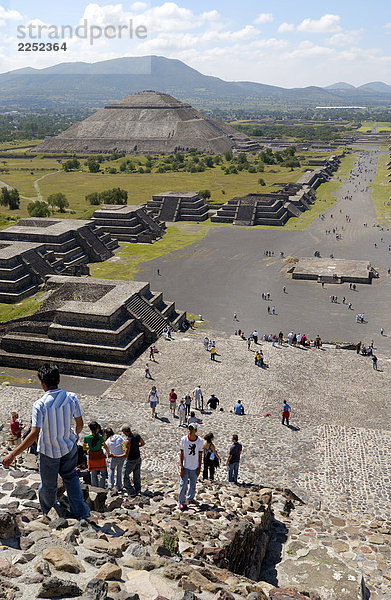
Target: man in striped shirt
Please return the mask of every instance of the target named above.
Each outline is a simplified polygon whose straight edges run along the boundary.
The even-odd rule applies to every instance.
[[[45,394],[33,404],[31,432],[27,435],[23,442],[3,459],[3,465],[7,468],[18,455],[38,440],[38,461],[41,478],[41,483],[39,487],[39,500],[43,514],[47,514],[52,507],[57,507],[57,480],[58,474],[62,477],[68,496],[71,514],[78,519],[84,519],[89,517],[89,508],[84,501],[78,475],[75,470],[78,455],[76,442],[79,434],[83,428],[83,420],[78,400],[75,394],[59,389],[60,376],[58,366],[46,364],[39,368],[38,377]],[[75,430],[72,429],[73,418],[76,424]]]

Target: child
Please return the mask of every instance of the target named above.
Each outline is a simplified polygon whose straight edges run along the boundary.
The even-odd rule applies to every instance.
[[[18,417],[19,419],[17,411],[12,411],[11,414],[10,429],[11,427],[11,435],[9,436],[9,440],[12,445],[18,446],[21,442],[22,430],[25,426],[23,423],[19,422]]]
[[[289,428],[290,407],[286,400],[283,405],[282,416],[282,424],[284,425],[286,419],[286,423]]]
[[[186,406],[183,399],[182,399],[178,407],[178,412],[177,410],[179,417],[179,425],[177,426],[181,427],[183,424],[185,427],[186,423]]]

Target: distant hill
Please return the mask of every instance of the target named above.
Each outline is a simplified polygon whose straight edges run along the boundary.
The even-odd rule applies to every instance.
[[[355,86],[345,82],[339,82],[325,87],[324,89],[331,90],[351,90],[356,89]]]
[[[350,104],[379,105],[391,105],[391,86],[379,82],[355,88],[349,84],[336,84],[328,88],[310,87],[289,89],[252,82],[228,82],[218,78],[204,75],[178,60],[155,56],[147,57],[127,57],[94,63],[64,63],[38,70],[30,67],[0,74],[0,107],[4,109],[22,108],[29,109],[39,108],[88,107],[95,109],[133,93],[145,90],[153,90],[166,93],[200,107],[218,108],[237,107],[245,108],[282,105],[295,107],[304,106]],[[343,89],[335,87],[343,85]]]

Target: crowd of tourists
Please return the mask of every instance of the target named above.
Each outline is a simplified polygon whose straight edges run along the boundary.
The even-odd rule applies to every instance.
[[[114,493],[134,496],[141,493],[141,457],[140,450],[145,444],[143,437],[132,429],[130,424],[124,424],[118,433],[110,427],[103,428],[96,420],[88,424],[89,433],[81,437],[84,426],[81,409],[76,394],[60,389],[60,374],[57,366],[46,364],[38,369],[38,378],[44,392],[43,396],[33,404],[31,424],[26,435],[21,436],[26,425],[20,421],[17,411],[12,411],[10,425],[11,432],[9,440],[14,448],[2,459],[3,466],[9,468],[24,450],[35,448],[33,452],[38,454],[38,462],[41,479],[38,492],[41,509],[46,516],[53,507],[62,517],[63,510],[57,499],[57,484],[58,474],[62,478],[68,495],[70,515],[82,521],[89,519],[90,511],[84,500],[80,480],[95,487],[108,488]],[[194,500],[197,479],[201,472],[204,480],[214,481],[215,471],[223,461],[215,446],[213,431],[200,438],[196,431],[202,422],[189,407],[193,399],[198,410],[204,413],[204,399],[200,386],[196,386],[191,395],[187,394],[189,401],[181,400],[178,409],[182,407],[179,414],[179,425],[187,427],[187,434],[180,440],[180,479],[178,505],[181,510]],[[236,485],[242,448],[235,433],[225,461],[228,481]],[[156,419],[156,404],[159,400],[156,387],[152,386],[148,399]],[[175,416],[177,396],[172,388],[169,397],[170,410]],[[220,403],[213,393],[205,405],[215,411]],[[234,407],[234,414],[245,414],[239,400]],[[241,410],[237,412],[237,406],[241,406]]]

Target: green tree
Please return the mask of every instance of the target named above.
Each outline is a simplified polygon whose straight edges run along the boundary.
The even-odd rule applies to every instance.
[[[0,201],[0,205],[8,207],[10,210],[14,210],[19,209],[20,203],[19,191],[15,188],[11,189],[4,187],[1,190]]]
[[[85,200],[90,203],[88,204],[94,205],[98,205],[101,203],[99,195],[96,191],[85,196]]]
[[[96,173],[100,171],[100,164],[99,160],[95,157],[92,156],[88,158],[86,162],[86,165],[91,173]]]
[[[211,196],[211,191],[208,189],[203,189],[205,190],[200,190],[198,193],[198,195],[205,199],[205,200],[210,198]]]
[[[48,199],[48,204],[52,206],[53,207],[57,207],[60,213],[64,213],[66,208],[69,207],[69,203],[65,195],[64,194],[59,192],[60,193],[56,193],[49,195]]]
[[[49,207],[47,203],[43,201],[38,200],[28,204],[27,208],[29,216],[32,217],[47,217],[51,215]]]
[[[17,189],[13,188],[10,192],[9,199],[9,209],[11,210],[15,210],[19,209],[20,205],[20,198],[19,193]]]
[[[73,170],[77,170],[80,169],[80,161],[75,157],[68,160],[63,163],[63,167],[64,171],[68,172]]]
[[[258,180],[258,184],[262,186],[266,186],[266,184],[263,178],[259,178]]]

